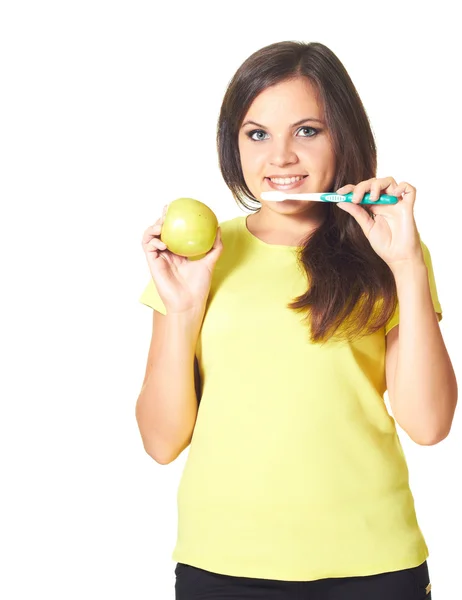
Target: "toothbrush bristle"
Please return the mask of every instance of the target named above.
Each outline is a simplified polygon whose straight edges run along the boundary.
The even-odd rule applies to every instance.
[[[262,192],[261,196],[263,200],[277,200],[284,199],[287,195],[283,192],[276,191],[272,192]]]

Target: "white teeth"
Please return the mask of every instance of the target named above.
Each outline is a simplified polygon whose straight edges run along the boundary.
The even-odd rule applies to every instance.
[[[277,184],[282,185],[293,183],[297,181],[299,181],[304,178],[299,176],[298,177],[284,178],[270,178],[271,181]]]

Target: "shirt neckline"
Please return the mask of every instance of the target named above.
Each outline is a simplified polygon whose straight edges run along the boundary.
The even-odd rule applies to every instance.
[[[255,244],[268,249],[277,250],[288,251],[288,250],[293,252],[302,247],[303,246],[297,246],[277,244],[271,244],[264,241],[257,237],[248,229],[247,224],[247,217],[250,215],[245,215],[238,218],[240,219],[239,223],[241,228],[245,234],[247,239]]]

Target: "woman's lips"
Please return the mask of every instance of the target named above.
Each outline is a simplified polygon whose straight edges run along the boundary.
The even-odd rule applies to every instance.
[[[291,190],[302,186],[308,176],[307,176],[302,179],[293,183],[291,183],[284,185],[280,185],[273,182],[268,178],[265,178],[266,181],[271,188],[277,190],[282,191]]]

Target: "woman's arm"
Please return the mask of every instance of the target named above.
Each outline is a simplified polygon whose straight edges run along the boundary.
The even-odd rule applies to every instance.
[[[153,331],[144,381],[136,405],[136,418],[146,452],[160,464],[167,464],[175,459],[190,443],[198,411],[197,384],[195,380],[195,349],[203,317],[199,311],[192,314],[170,314],[164,315],[154,310],[153,317]]]
[[[398,423],[416,443],[423,445],[436,444],[448,435],[451,427],[457,402],[457,381],[441,332],[432,301],[428,278],[427,268],[424,261],[416,260],[392,267],[397,287],[400,316],[400,323],[387,334],[386,367],[386,378],[389,398],[394,417]]]

